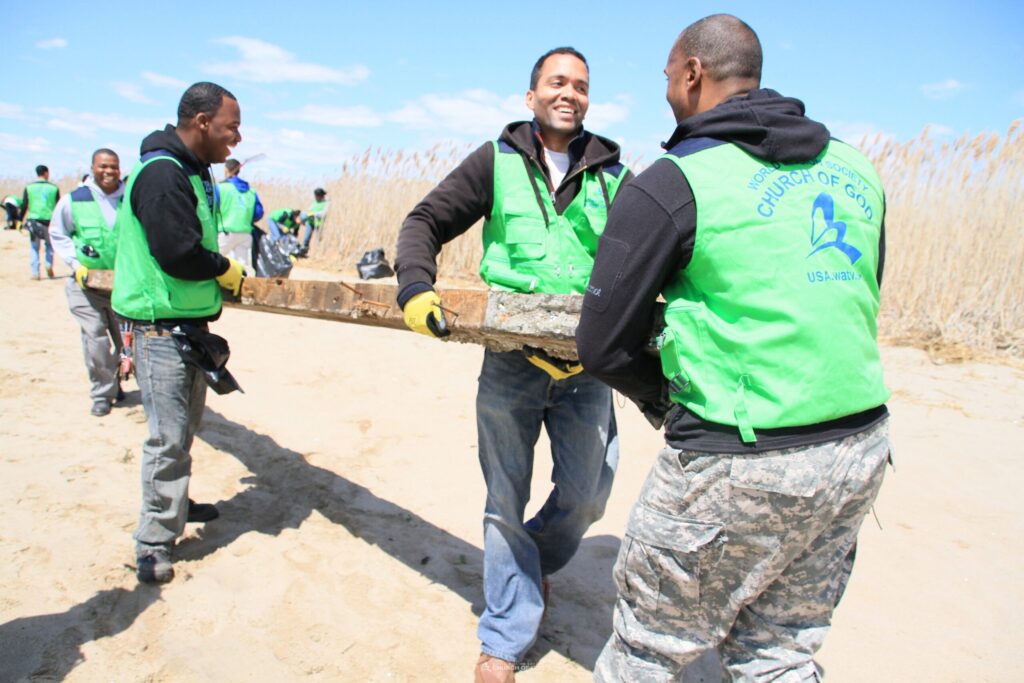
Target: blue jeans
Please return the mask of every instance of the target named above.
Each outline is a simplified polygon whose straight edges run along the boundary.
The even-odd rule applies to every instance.
[[[282,232],[278,223],[271,218],[268,218],[267,220],[270,233],[273,239],[276,241],[280,239],[282,235]]]
[[[302,245],[304,249],[308,249],[309,247],[314,233],[317,228],[311,225],[307,225],[306,232],[304,236]]]
[[[48,235],[45,240],[34,237],[30,233],[30,261],[31,271],[33,276],[39,276],[40,270],[39,248],[41,242],[45,243],[45,261],[46,267],[52,269],[53,263],[53,247]]]
[[[142,500],[138,527],[134,534],[137,552],[141,553],[151,546],[172,547],[176,538],[184,532],[188,511],[188,489],[191,470],[190,449],[204,409],[207,386],[201,372],[181,359],[174,339],[168,336],[158,336],[154,327],[136,326],[133,340],[133,349],[138,383],[149,429],[149,436],[143,444],[141,474]]]
[[[584,373],[559,382],[528,362],[521,352],[502,353],[486,350],[480,377],[477,398],[479,456],[487,487],[484,523],[484,593],[486,606],[477,629],[483,652],[508,661],[519,661],[536,639],[544,609],[540,578],[561,569],[575,553],[587,528],[603,515],[618,461],[619,447],[610,388]],[[551,441],[554,489],[536,515],[524,524],[525,507],[529,497],[535,446],[543,424]]]

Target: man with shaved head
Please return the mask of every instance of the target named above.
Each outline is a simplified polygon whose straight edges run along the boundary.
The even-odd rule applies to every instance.
[[[613,633],[594,668],[597,681],[675,681],[685,666],[715,648],[733,681],[817,681],[821,673],[814,661],[851,568],[857,532],[880,487],[889,453],[887,397],[875,333],[883,259],[884,194],[877,174],[863,154],[830,136],[825,126],[806,117],[802,102],[760,87],[762,50],[754,30],[732,15],[713,15],[691,25],[678,37],[666,61],[667,98],[678,124],[661,157],[620,192],[601,238],[576,335],[580,359],[589,372],[632,399],[656,427],[664,426],[666,441],[628,521],[614,574],[618,590]],[[660,294],[665,301],[658,359],[646,352]]]

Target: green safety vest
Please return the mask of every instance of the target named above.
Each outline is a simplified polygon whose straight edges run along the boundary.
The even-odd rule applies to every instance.
[[[165,273],[151,254],[142,224],[132,210],[130,198],[134,183],[140,172],[149,164],[166,160],[183,167],[178,160],[170,156],[158,155],[136,165],[127,181],[124,197],[118,212],[118,242],[112,298],[112,306],[119,315],[134,320],[152,321],[164,319],[211,317],[220,311],[222,298],[216,279],[191,281],[179,279]],[[202,226],[201,246],[209,251],[218,252],[215,210],[211,211],[200,175],[188,174],[197,200],[196,212]]]
[[[50,220],[57,202],[59,193],[57,186],[47,181],[38,180],[27,185],[26,190],[28,201],[28,210],[25,218],[29,220]]]
[[[225,181],[218,185],[220,196],[220,209],[221,223],[219,228],[221,232],[240,233],[251,233],[256,201],[256,195],[254,191],[240,192],[231,182]]]
[[[530,164],[521,153],[508,146],[495,143],[493,208],[483,228],[483,256],[480,266],[480,276],[492,288],[525,293],[533,292],[563,294],[584,292],[592,270],[599,237],[604,230],[608,209],[625,174],[625,168],[617,176],[603,168],[579,170],[570,173],[582,173],[580,190],[561,215],[557,214],[546,177],[535,164]],[[528,174],[533,174],[537,191]]]
[[[16,195],[10,195],[5,197],[3,201],[4,204],[12,203],[19,208],[21,207],[22,201],[21,197]]]
[[[114,267],[117,242],[116,219],[114,225],[108,225],[101,209],[90,188],[82,186],[71,192],[71,207],[74,231],[71,237],[76,247],[75,256],[79,263],[89,269],[110,269]],[[87,256],[85,246],[89,247],[99,256]]]
[[[296,221],[292,220],[291,217],[292,209],[283,208],[285,209],[280,209],[272,213],[270,217],[274,222],[282,226],[291,228],[297,225]]]
[[[890,394],[884,386],[875,329],[880,297],[877,276],[884,197],[876,171],[862,154],[844,143],[832,141],[817,160],[800,164],[774,164],[755,158],[734,145],[703,138],[686,141],[665,156],[681,169],[693,191],[697,213],[696,237],[691,262],[664,287],[666,328],[659,341],[663,371],[669,382],[671,398],[707,422],[737,426],[744,442],[756,442],[755,429],[808,426],[850,415],[882,405]]]
[[[326,201],[314,201],[310,206],[307,212],[309,217],[309,221],[314,227],[319,228],[324,220],[324,216],[316,216],[313,214],[323,214],[327,209],[330,202]]]

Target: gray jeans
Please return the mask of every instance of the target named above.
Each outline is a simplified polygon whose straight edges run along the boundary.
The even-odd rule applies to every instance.
[[[79,324],[83,355],[91,384],[90,397],[95,401],[99,399],[114,400],[118,391],[118,374],[119,356],[122,343],[117,317],[111,307],[110,298],[81,288],[73,278],[68,278],[65,289],[70,312]]]
[[[860,525],[879,491],[890,449],[887,420],[863,432],[838,441],[802,448],[732,456],[663,449],[632,511],[614,573],[618,594],[613,619],[613,633],[600,656],[594,671],[596,681],[660,682],[677,680],[683,667],[716,646],[732,680],[782,682],[816,680],[820,676],[813,659],[828,630],[831,616],[850,571],[851,553]]]
[[[137,379],[149,429],[149,437],[144,441],[141,471],[142,500],[138,527],[134,534],[138,551],[144,551],[149,546],[172,547],[176,538],[184,532],[188,509],[188,491],[191,468],[190,448],[199,426],[204,407],[207,387],[201,372],[181,359],[175,341],[169,336],[161,336],[155,328],[136,326],[133,341]]]

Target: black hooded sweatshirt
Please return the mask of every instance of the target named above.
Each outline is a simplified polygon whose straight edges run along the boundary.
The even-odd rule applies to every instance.
[[[129,200],[133,211],[143,227],[150,252],[162,270],[169,275],[184,280],[203,280],[212,279],[226,272],[229,262],[227,258],[202,246],[202,227],[196,212],[197,198],[188,176],[190,172],[199,175],[207,195],[206,200],[213,207],[213,183],[209,166],[201,162],[185,145],[172,126],[168,124],[164,130],[151,133],[142,141],[140,156],[159,150],[167,151],[182,163],[183,169],[169,162],[158,162],[151,164],[141,171],[135,180]],[[207,319],[212,320],[218,318],[220,313]]]
[[[678,167],[668,159],[659,159],[619,192],[600,242],[576,337],[580,359],[586,370],[641,406],[658,414],[668,408],[667,389],[658,357],[647,344],[655,324],[656,300],[670,280],[688,265],[693,253],[696,233],[696,209],[692,190]],[[797,163],[811,161],[823,151],[831,136],[825,126],[804,116],[804,103],[763,88],[728,100],[710,110],[681,122],[664,148],[670,150],[686,139],[706,137],[733,143],[765,162]],[[737,453],[805,446],[835,440],[868,428],[887,415],[885,405],[820,425],[756,431],[757,444],[743,444],[736,427],[706,422],[678,404],[673,404],[665,424],[666,441],[673,447],[691,451]],[[884,231],[883,227],[878,272],[879,284],[884,260]]]
[[[463,233],[482,218],[490,218],[493,202],[494,180],[494,145],[489,141],[473,152],[413,209],[404,221],[399,235],[396,256],[396,271],[399,285],[398,304],[403,307],[410,298],[422,292],[432,290],[437,270],[436,259],[443,245]],[[530,163],[542,171],[554,196],[555,209],[560,216],[577,195],[581,187],[582,170],[600,168],[616,176],[626,172],[624,183],[633,177],[619,161],[619,146],[610,140],[583,130],[569,144],[570,168],[557,189],[552,187],[537,123],[524,121],[508,124],[498,139],[525,155]]]

